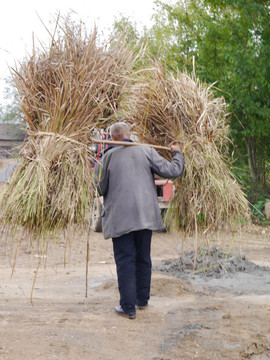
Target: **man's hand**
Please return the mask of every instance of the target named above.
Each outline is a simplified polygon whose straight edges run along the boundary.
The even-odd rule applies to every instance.
[[[180,146],[176,144],[175,145],[171,145],[170,149],[171,149],[172,152],[177,151],[181,151]]]

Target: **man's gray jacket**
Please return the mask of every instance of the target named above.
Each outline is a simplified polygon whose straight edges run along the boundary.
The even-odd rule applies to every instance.
[[[152,148],[145,146],[119,146],[112,148],[106,152],[102,159],[101,164],[96,163],[95,172],[97,177],[98,189],[100,195],[104,197],[104,207],[102,213],[102,220],[103,234],[105,239],[118,237],[129,232],[145,229],[154,230],[161,230],[163,225],[158,202],[157,193],[154,180],[154,174],[167,178],[174,178],[178,177],[182,174],[184,163],[182,154],[178,151],[173,152],[173,158],[171,163],[162,157]]]

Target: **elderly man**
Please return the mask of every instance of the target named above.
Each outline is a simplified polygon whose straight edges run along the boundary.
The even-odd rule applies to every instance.
[[[147,306],[150,297],[151,267],[150,249],[151,243],[152,231],[161,230],[163,227],[154,180],[154,174],[167,178],[176,178],[182,174],[184,161],[178,145],[173,145],[171,148],[173,160],[170,162],[163,158],[152,148],[145,146],[109,146],[102,159],[102,163],[95,166],[95,171],[97,176],[99,194],[104,197],[104,208],[102,212],[102,223],[104,239],[112,238],[114,254],[116,264],[120,297],[120,306],[115,306],[115,313],[132,319],[136,319],[136,308],[143,309]],[[131,142],[129,126],[123,122],[113,124],[111,131],[112,140]]]

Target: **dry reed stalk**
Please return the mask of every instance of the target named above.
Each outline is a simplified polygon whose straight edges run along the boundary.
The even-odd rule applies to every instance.
[[[179,143],[182,149],[185,148],[185,171],[183,176],[175,181],[176,188],[166,218],[167,223],[174,221],[178,229],[184,228],[187,234],[193,233],[197,229],[204,233],[218,229],[231,228],[240,224],[242,219],[248,220],[248,203],[239,185],[230,170],[226,155],[228,142],[228,123],[225,99],[215,97],[209,86],[203,84],[193,77],[178,72],[175,76],[168,74],[160,64],[156,63],[152,68],[141,73],[134,79],[134,83],[129,89],[129,97],[123,107],[126,114],[132,121],[140,141],[156,145],[168,146],[174,143]],[[171,154],[167,151],[160,151],[164,157],[170,158]]]
[[[20,68],[12,71],[16,86],[20,94],[21,106],[28,131],[28,138],[20,154],[22,158],[7,186],[1,191],[0,204],[4,223],[10,225],[13,229],[20,225],[43,238],[46,232],[64,228],[73,223],[86,225],[86,220],[91,210],[95,192],[94,178],[89,159],[93,154],[89,151],[93,129],[98,125],[107,121],[116,112],[130,72],[137,58],[123,40],[124,34],[116,41],[103,46],[98,46],[96,30],[88,36],[82,25],[71,25],[68,20],[58,17],[51,40],[51,47],[38,50],[33,43],[33,54],[20,64]]]

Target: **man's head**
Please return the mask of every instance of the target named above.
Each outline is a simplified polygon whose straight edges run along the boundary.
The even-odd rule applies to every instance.
[[[124,139],[125,138],[130,138],[130,129],[128,125],[126,123],[122,122],[117,122],[111,126],[111,133],[112,139],[116,141],[120,141]]]

